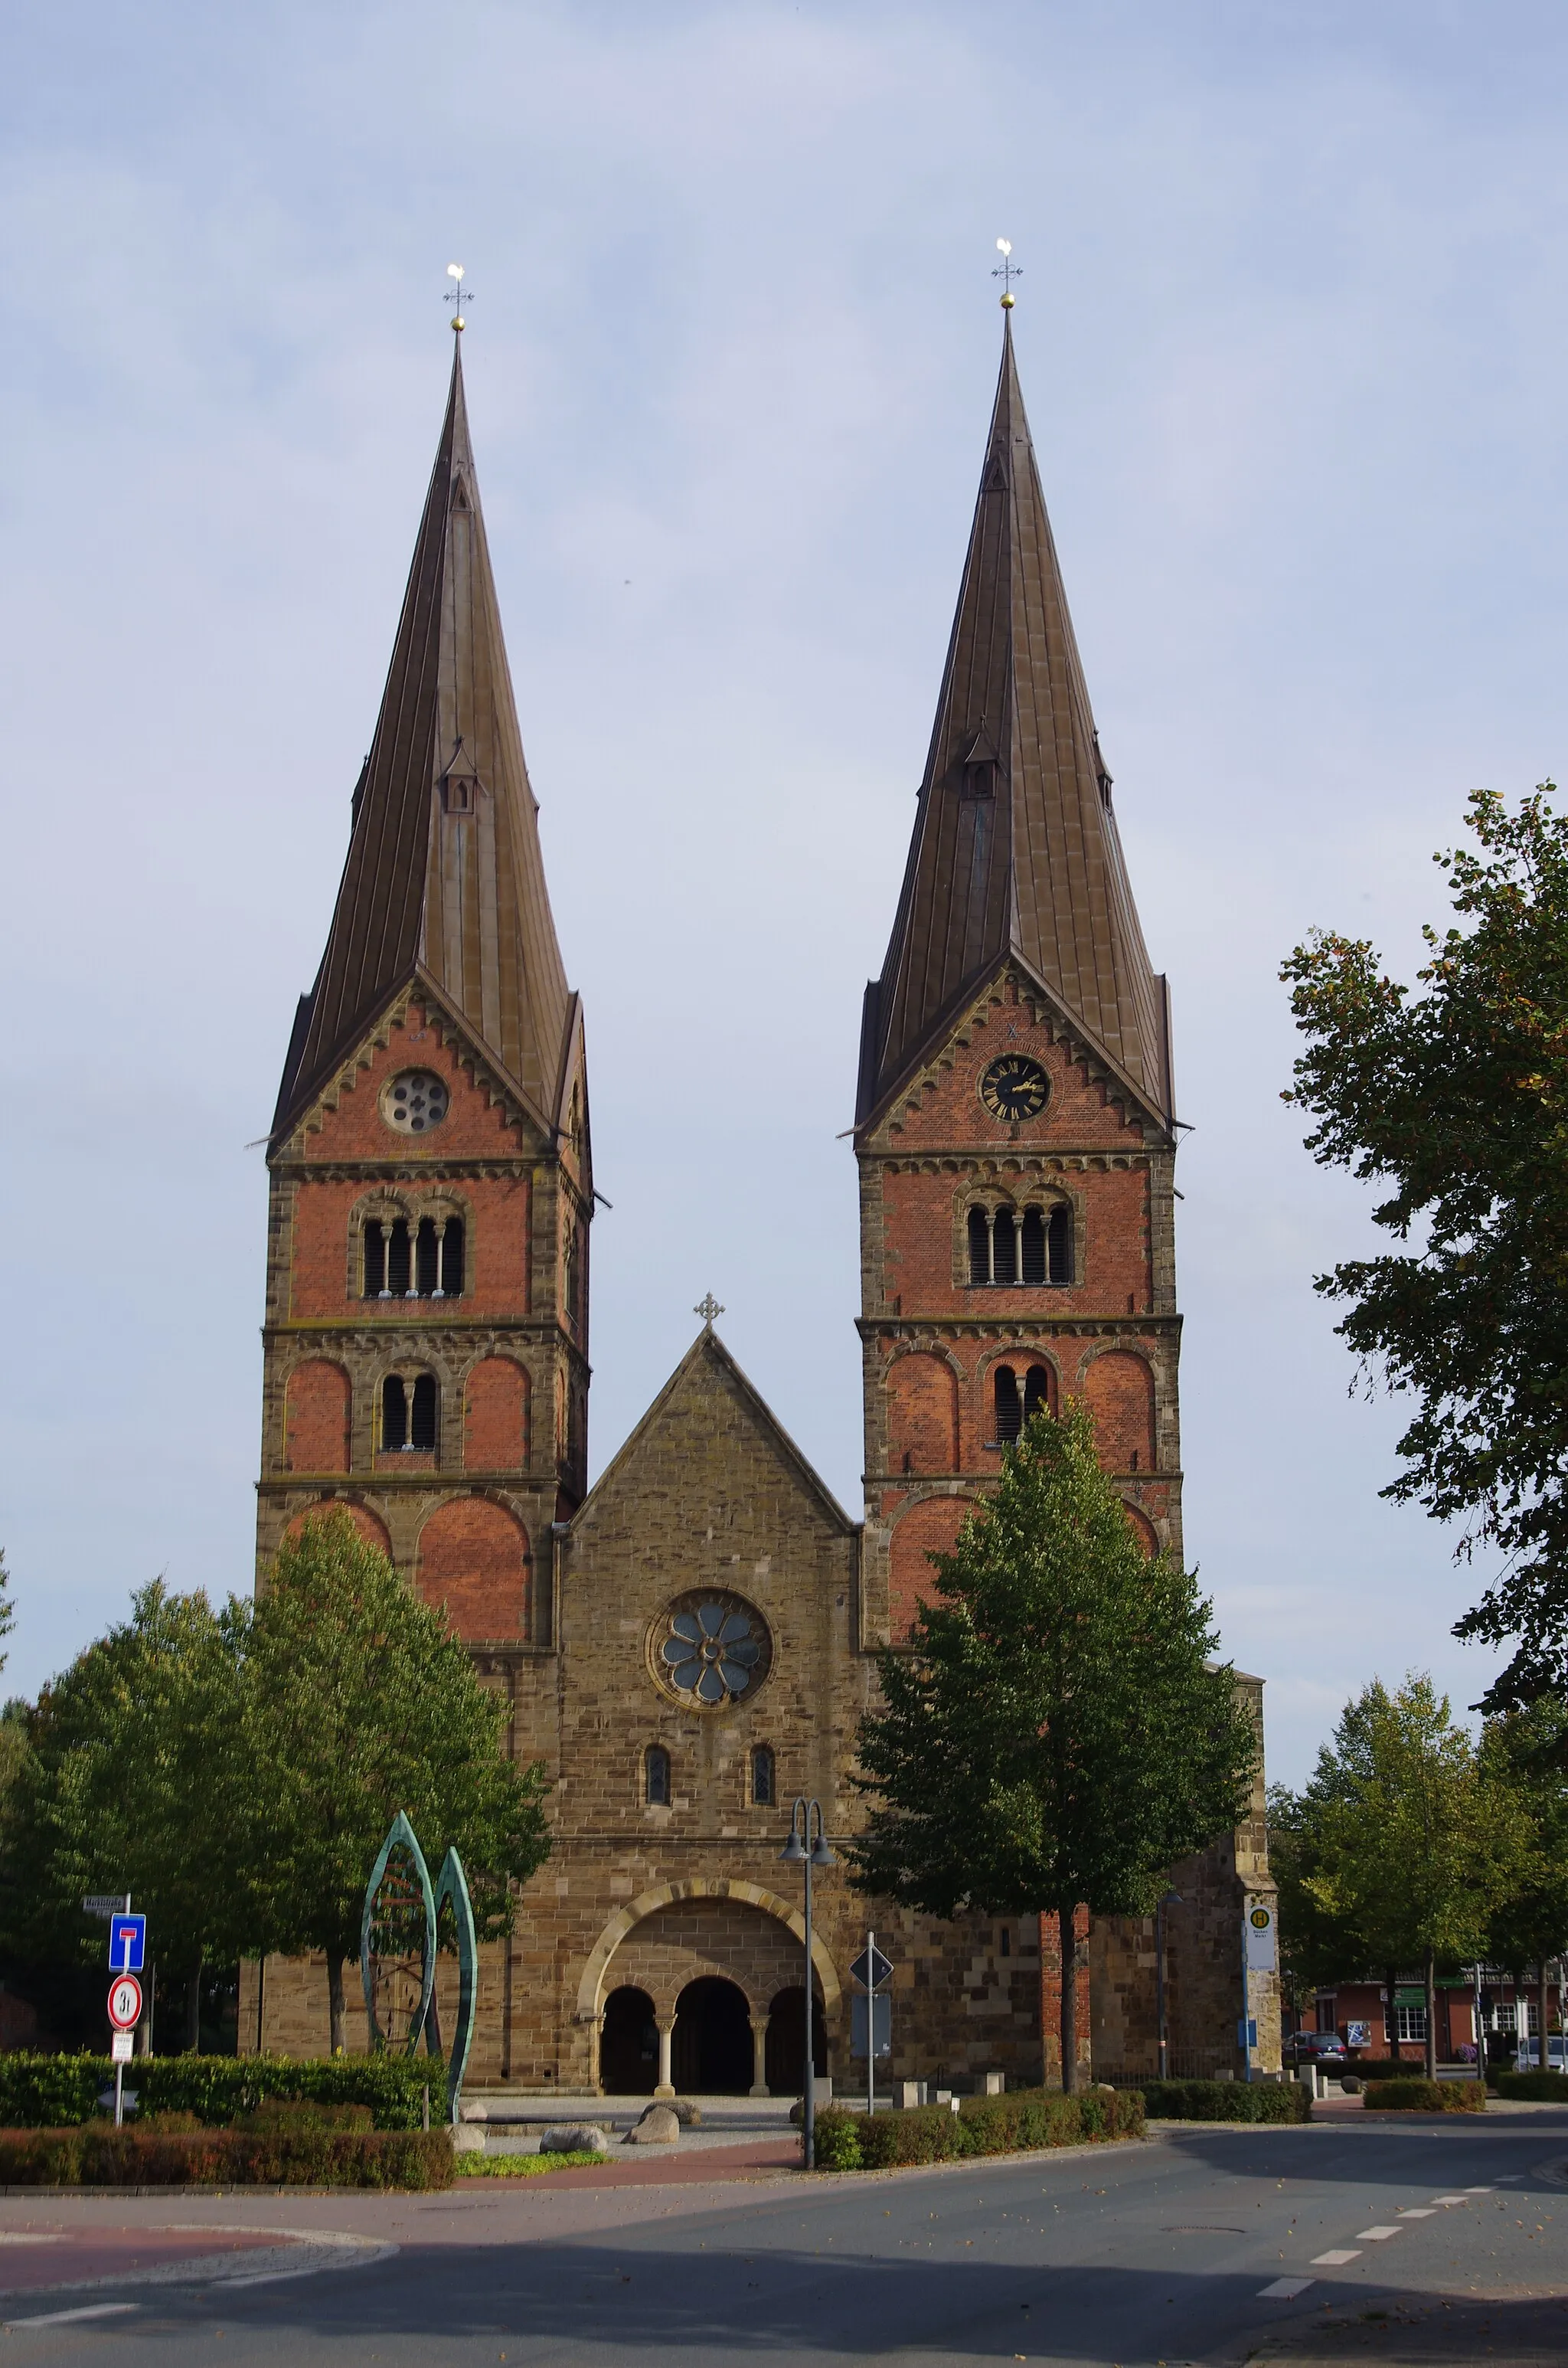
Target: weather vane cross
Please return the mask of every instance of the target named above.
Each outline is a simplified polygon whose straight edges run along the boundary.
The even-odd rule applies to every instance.
[[[711,1329],[715,1317],[725,1311],[710,1290],[692,1310],[704,1319],[705,1329]]]
[[[1011,291],[1012,281],[1021,276],[1022,268],[1012,265],[1010,260],[1012,249],[1010,239],[999,236],[995,243],[997,250],[1003,258],[1001,264],[993,269],[992,277],[1003,279],[1004,288],[1000,302],[1004,309],[1011,310],[1017,301]]]
[[[464,293],[462,284],[465,275],[465,268],[460,263],[453,262],[447,267],[447,276],[455,283],[443,301],[455,307],[451,326],[455,333],[460,333],[466,325],[461,308]]]

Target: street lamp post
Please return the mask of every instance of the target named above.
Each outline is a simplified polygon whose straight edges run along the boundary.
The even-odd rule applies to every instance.
[[[1156,1905],[1155,1918],[1158,2077],[1163,2080],[1168,2078],[1168,2041],[1165,1983],[1165,1911],[1167,1906],[1181,1904],[1181,1895],[1169,1888]]]
[[[804,1930],[805,1962],[804,2071],[802,2113],[802,2162],[807,2171],[814,2168],[814,2079],[812,2037],[813,1985],[812,1943],[812,1870],[832,1867],[837,1861],[827,1842],[821,1802],[798,1795],[793,1804],[790,1834],[779,1856],[782,1862],[804,1866]]]

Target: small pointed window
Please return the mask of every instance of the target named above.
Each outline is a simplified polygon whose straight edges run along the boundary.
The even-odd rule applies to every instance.
[[[434,1453],[437,1448],[437,1383],[434,1375],[425,1373],[415,1377],[412,1394],[409,1444],[414,1452]]]
[[[994,796],[996,768],[995,762],[987,757],[965,763],[962,771],[961,796],[968,801],[989,799]]]
[[[400,1375],[391,1374],[386,1377],[382,1386],[381,1446],[384,1452],[401,1452],[408,1444],[407,1399],[404,1383]]]
[[[1048,1225],[1048,1280],[1052,1284],[1068,1284],[1074,1281],[1073,1256],[1073,1224],[1071,1208],[1059,1202],[1051,1212]]]
[[[752,1801],[755,1805],[772,1806],[776,1800],[776,1773],[774,1753],[767,1745],[754,1748],[751,1757],[752,1784]]]
[[[643,1762],[644,1795],[647,1804],[669,1806],[671,1803],[671,1761],[669,1753],[663,1746],[653,1745],[646,1749]]]
[[[994,1444],[1005,1445],[1017,1440],[1022,1426],[1022,1410],[1016,1372],[1006,1364],[996,1367],[994,1379]]]

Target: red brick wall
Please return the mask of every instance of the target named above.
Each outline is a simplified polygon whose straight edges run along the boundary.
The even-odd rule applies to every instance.
[[[387,1530],[376,1515],[366,1507],[340,1498],[330,1500],[334,1508],[340,1507],[347,1511],[361,1537],[388,1558],[392,1559],[391,1541]],[[290,1543],[297,1539],[305,1521],[326,1508],[327,1501],[324,1499],[301,1511],[290,1522],[284,1534]]]
[[[463,1452],[466,1468],[478,1471],[511,1471],[526,1467],[528,1458],[528,1385],[527,1374],[513,1359],[490,1357],[474,1366],[467,1380]]]
[[[1042,1914],[1040,1919],[1041,1971],[1041,2025],[1048,2080],[1054,2084],[1060,2080],[1062,2066],[1061,2043],[1062,1965],[1057,1916]],[[1078,2062],[1086,2071],[1091,2060],[1091,2000],[1089,1954],[1086,1945],[1091,1923],[1087,1907],[1079,1907],[1074,1918],[1074,1951],[1080,1961],[1076,1967],[1076,2033]]]
[[[1083,1399],[1094,1416],[1101,1462],[1112,1472],[1148,1471],[1153,1467],[1153,1384],[1149,1366],[1140,1355],[1119,1349],[1100,1354],[1088,1365],[1081,1385]]]
[[[959,1469],[957,1376],[944,1357],[915,1352],[895,1359],[889,1374],[891,1463],[894,1470],[947,1474]]]
[[[319,1130],[305,1133],[303,1154],[310,1160],[337,1161],[395,1156],[401,1161],[437,1167],[443,1157],[516,1157],[520,1141],[501,1103],[494,1103],[420,1012],[411,1007],[404,1022],[392,1025],[386,1048],[373,1050],[368,1067],[353,1071],[354,1085],[340,1093],[336,1109],[324,1110]],[[424,1137],[405,1136],[389,1130],[380,1114],[379,1099],[381,1087],[400,1071],[415,1067],[427,1069],[446,1080],[452,1100],[447,1116],[437,1129]]]
[[[891,1549],[890,1605],[891,1634],[895,1641],[906,1636],[919,1600],[930,1601],[936,1593],[936,1574],[927,1557],[932,1552],[949,1553],[963,1521],[973,1508],[968,1500],[945,1497],[918,1501],[903,1515],[893,1531]]]
[[[313,1360],[299,1367],[289,1379],[286,1406],[285,1468],[298,1472],[342,1473],[349,1470],[350,1379],[341,1366],[324,1360]]]
[[[468,1497],[451,1499],[432,1512],[418,1538],[417,1584],[429,1603],[445,1607],[457,1634],[468,1641],[495,1641],[526,1638],[528,1633],[528,1547],[520,1525],[502,1508],[483,1498]]]

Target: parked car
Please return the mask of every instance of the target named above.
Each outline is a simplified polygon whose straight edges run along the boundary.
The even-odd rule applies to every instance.
[[[1345,2071],[1348,2061],[1346,2044],[1336,2032],[1297,2032],[1284,2040],[1282,2052],[1285,2064],[1291,2068],[1301,2069],[1311,2064],[1326,2074],[1338,2075]]]
[[[1518,2040],[1513,2068],[1517,2071],[1540,2069],[1540,2043],[1539,2037],[1521,2036]],[[1568,2034],[1549,2035],[1547,2066],[1550,2070],[1568,2073]]]

